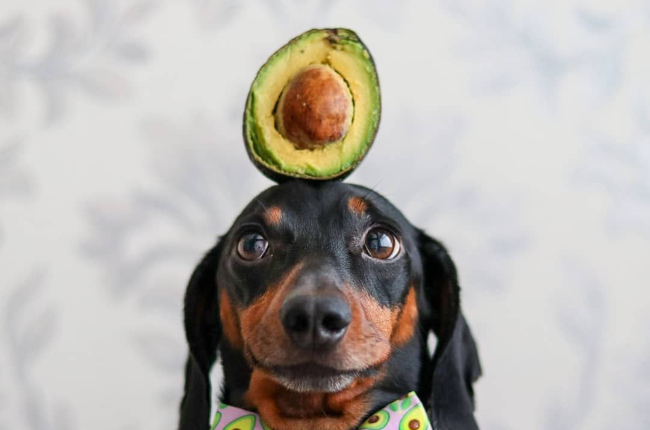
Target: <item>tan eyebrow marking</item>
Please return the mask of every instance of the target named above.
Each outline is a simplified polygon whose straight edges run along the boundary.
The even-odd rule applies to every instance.
[[[279,225],[282,220],[283,213],[280,207],[276,206],[271,206],[273,207],[268,208],[264,214],[264,218],[267,224],[272,225],[270,226],[275,226]]]
[[[358,216],[363,216],[365,213],[368,207],[367,203],[363,199],[359,197],[353,196],[348,199],[348,208],[350,212]]]

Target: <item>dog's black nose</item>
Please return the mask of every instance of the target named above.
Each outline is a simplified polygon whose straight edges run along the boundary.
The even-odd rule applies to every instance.
[[[282,307],[280,317],[285,330],[296,346],[308,349],[328,349],[336,345],[343,337],[351,320],[351,311],[348,302],[342,297],[335,295],[302,294],[287,298]]]

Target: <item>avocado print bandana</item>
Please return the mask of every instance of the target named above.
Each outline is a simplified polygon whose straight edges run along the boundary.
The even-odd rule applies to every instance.
[[[432,430],[425,410],[420,400],[414,392],[410,392],[405,396],[395,401],[372,415],[360,426],[358,430]],[[257,413],[256,413],[220,403],[210,430],[273,430],[262,421]]]

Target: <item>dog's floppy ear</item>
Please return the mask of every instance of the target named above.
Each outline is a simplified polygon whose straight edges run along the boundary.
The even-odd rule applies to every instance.
[[[189,354],[186,365],[184,394],[181,404],[179,430],[207,430],[209,425],[211,400],[211,390],[209,376],[210,370],[216,359],[217,349],[221,334],[216,276],[218,264],[224,241],[222,240],[207,253],[192,274],[186,291],[184,307],[184,321],[186,336],[189,347]]]
[[[473,415],[474,408],[473,389],[472,385],[481,374],[481,369],[477,349],[469,328],[460,310],[459,285],[455,265],[443,245],[420,231],[419,236],[419,246],[423,267],[423,289],[428,308],[426,325],[436,334],[438,341],[433,358],[431,397],[429,401],[429,413],[435,430],[474,430],[478,427]]]

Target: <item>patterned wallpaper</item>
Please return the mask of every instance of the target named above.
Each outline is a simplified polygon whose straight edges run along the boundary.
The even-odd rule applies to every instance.
[[[5,0],[0,4],[0,430],[174,429],[186,350],[181,324],[181,301],[185,283],[195,263],[253,196],[271,184],[247,160],[241,138],[241,116],[246,94],[256,71],[268,55],[293,36],[312,27],[345,26],[356,29],[375,55],[383,91],[383,118],[375,148],[349,181],[373,187],[397,204],[412,221],[447,243],[460,269],[465,311],[478,340],[486,375],[477,383],[478,419],[483,429],[647,430],[650,426],[650,85],[650,3],[643,1],[409,0],[405,1],[281,0],[60,0],[56,2]]]

